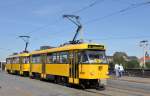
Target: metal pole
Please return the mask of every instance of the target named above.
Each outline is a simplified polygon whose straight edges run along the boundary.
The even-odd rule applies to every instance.
[[[143,69],[145,69],[145,55],[146,51],[145,50],[145,46],[143,50],[144,51],[143,54]]]
[[[144,72],[145,66],[145,46],[143,46],[143,67],[142,65],[143,72],[143,76],[145,72],[145,70]]]
[[[143,60],[142,71],[144,76],[144,70],[146,66],[145,67],[146,63],[145,65],[146,62],[145,57],[147,50],[147,48],[149,44],[148,45],[148,40],[142,40],[144,41],[140,41],[140,47],[144,48],[143,49]]]
[[[1,70],[0,71],[4,70],[2,69],[3,67],[2,62],[0,62],[1,66]]]

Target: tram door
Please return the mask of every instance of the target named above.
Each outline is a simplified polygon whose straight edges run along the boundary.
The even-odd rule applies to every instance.
[[[41,66],[42,68],[42,72],[41,76],[42,78],[46,78],[46,71],[45,73],[46,67],[46,56],[48,55],[44,54],[41,54],[41,58],[42,66]]]
[[[79,66],[78,59],[77,51],[70,51],[69,54],[69,83],[78,84],[79,82],[79,74],[78,76],[79,73],[78,68],[79,70],[78,64]]]
[[[22,63],[23,57],[19,57],[19,61],[20,69],[20,74],[23,75],[23,61]]]
[[[13,59],[11,59],[11,72],[12,74],[13,63]]]

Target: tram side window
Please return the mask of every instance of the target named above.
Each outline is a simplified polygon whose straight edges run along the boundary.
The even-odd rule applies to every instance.
[[[89,63],[87,56],[85,53],[82,53],[82,59],[81,57],[82,63]]]
[[[16,58],[16,62],[18,65],[19,61],[19,57]]]
[[[11,63],[14,64],[15,62],[14,63],[14,58],[11,58]]]
[[[28,64],[29,62],[29,57],[23,57],[22,61],[23,63],[24,64]]]
[[[50,63],[56,64],[63,63],[65,64],[68,63],[68,52],[60,52],[56,53],[51,53],[47,55],[47,63],[51,64]]]
[[[33,55],[32,58],[32,63],[41,63],[40,60],[40,55]]]
[[[53,56],[52,63],[57,63],[57,54],[55,53],[53,53]]]
[[[77,55],[78,57],[78,62],[81,63],[89,63],[88,60],[88,59],[87,55],[83,52],[82,51],[77,53],[79,54]]]
[[[47,57],[47,63],[53,63],[53,54],[51,53],[52,54],[48,54]]]
[[[13,64],[13,58],[10,58],[10,63]]]
[[[68,52],[60,52],[60,63],[64,63],[64,64],[68,63]]]
[[[12,59],[12,63],[14,64],[18,64],[19,63],[19,59],[20,58],[16,57]]]
[[[57,56],[58,57],[56,53],[49,53],[47,56],[47,63],[52,64],[50,63],[54,64],[58,62],[57,60]]]
[[[57,55],[57,59],[56,63],[60,63],[60,52],[58,52]]]
[[[11,64],[11,59],[6,59],[6,63],[9,64]]]

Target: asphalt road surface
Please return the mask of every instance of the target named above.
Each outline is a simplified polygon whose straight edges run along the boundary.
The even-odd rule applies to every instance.
[[[72,88],[61,85],[55,84],[51,82],[46,82],[38,80],[27,78],[29,77],[22,77],[14,75],[11,75],[4,72],[0,72],[0,96],[150,96],[150,84],[148,83],[143,83],[133,82],[122,80],[116,79],[118,80],[110,79],[108,80],[108,84],[106,88],[106,90],[100,91],[93,89],[89,89],[83,90],[76,88]]]

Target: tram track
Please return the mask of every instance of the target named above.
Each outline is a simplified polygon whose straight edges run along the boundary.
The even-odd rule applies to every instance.
[[[110,90],[114,92],[117,91],[115,92],[122,93],[129,94],[137,96],[141,95],[139,96],[150,96],[147,94],[150,94],[150,92],[145,91],[140,89],[135,89],[131,88],[127,87],[129,88],[122,86],[123,87],[119,86],[120,87],[116,86],[115,87],[113,86],[108,86],[108,90],[107,88],[108,92]]]
[[[130,80],[121,79],[117,79],[111,78],[111,80],[114,80],[125,81],[137,83],[150,84],[150,82],[149,81],[145,82],[147,81],[142,81]]]
[[[149,96],[150,92],[149,93],[148,89],[146,90],[139,87],[135,88],[137,87],[133,86],[131,88],[131,84],[130,86],[121,84],[122,85],[115,85],[111,83],[108,85],[107,84],[106,90],[100,91],[92,89],[86,89],[87,93],[88,92],[99,94],[105,96],[130,96],[128,95],[135,96]],[[148,84],[144,82],[135,82],[137,81],[133,82],[135,81],[125,80],[120,80],[118,81],[123,81],[124,83],[128,83],[126,82],[131,83],[135,83],[135,84],[139,83],[142,84],[140,83],[144,84]]]
[[[101,92],[95,89],[85,89],[84,91],[92,93],[99,95],[106,96],[114,96],[112,95],[107,93]]]
[[[150,84],[150,82],[139,81],[133,80],[125,80],[121,79],[121,81],[126,81],[130,82],[139,83]]]
[[[113,86],[107,86],[106,90],[100,91],[93,89],[85,89],[84,91],[92,93],[97,94],[96,96],[98,95],[107,96],[130,96],[128,95],[135,96],[149,96],[150,92],[146,92],[143,90],[136,89],[130,88],[129,88],[122,86],[123,87],[119,86],[120,87],[116,86],[115,87]]]
[[[103,91],[99,91],[94,89],[87,89],[84,91],[96,94],[96,96],[98,95],[107,96],[130,96],[128,95],[135,96],[149,96],[149,95],[145,93],[144,95],[144,93],[136,92],[128,90],[126,90],[118,88],[112,87],[108,87],[107,89]]]

